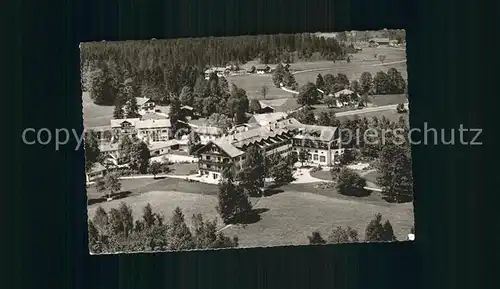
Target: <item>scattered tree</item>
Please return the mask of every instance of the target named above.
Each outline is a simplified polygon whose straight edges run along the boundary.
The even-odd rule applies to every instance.
[[[246,157],[242,165],[242,168],[238,174],[240,182],[240,185],[248,191],[250,195],[260,195],[258,194],[264,186],[265,169],[264,168],[264,157],[261,151],[255,146],[252,146],[246,150]]]
[[[145,142],[138,140],[132,144],[130,152],[130,158],[129,167],[133,170],[143,174],[147,173],[148,168],[149,164],[150,154],[149,148]]]
[[[285,75],[285,70],[281,63],[278,63],[273,73],[272,80],[276,87],[280,88],[282,83],[283,83],[284,73]]]
[[[309,244],[314,245],[322,244],[326,244],[326,242],[322,237],[319,231],[313,231],[311,236],[307,236],[309,240]]]
[[[408,144],[403,145],[387,144],[382,149],[379,156],[378,169],[380,173],[380,176],[377,180],[378,184],[382,187],[382,192],[388,201],[399,202],[411,201],[413,198],[413,183],[411,161],[411,155],[410,148]]]
[[[189,135],[188,140],[188,144],[189,154],[192,155],[201,145],[201,141],[200,137],[196,131],[192,130]]]
[[[318,74],[316,80],[316,87],[320,89],[324,90],[325,84],[325,83],[321,74]]]
[[[305,162],[309,159],[309,155],[307,151],[305,149],[301,149],[299,152],[298,157],[299,161],[300,161],[302,166],[304,166],[304,162]]]
[[[232,125],[232,120],[225,115],[217,113],[213,113],[208,119],[207,121],[210,126],[218,127],[224,131],[227,131]]]
[[[358,233],[358,232],[350,227],[344,228],[340,226],[337,226],[331,233],[327,238],[327,242],[330,244],[347,243],[355,243],[359,242]]]
[[[260,112],[261,108],[260,102],[256,99],[252,99],[249,104],[249,112],[253,113],[257,113]]]
[[[340,171],[340,173],[336,187],[339,192],[344,195],[353,196],[362,196],[366,194],[366,190],[364,188],[366,185],[366,180],[361,177],[355,172],[347,168],[345,168]]]
[[[85,162],[85,169],[87,172],[91,170],[95,163],[98,162],[100,156],[99,141],[96,131],[90,130],[86,132],[85,131],[84,140]]]
[[[171,218],[168,233],[168,245],[171,250],[184,250],[193,249],[195,246],[192,234],[189,229],[185,222],[184,215],[182,211],[179,207],[176,207]]]
[[[161,163],[156,161],[152,161],[149,165],[148,172],[153,175],[154,180],[155,179],[157,174],[161,173],[162,165]]]
[[[366,228],[365,233],[365,239],[367,242],[382,241],[388,242],[397,240],[393,231],[392,226],[388,220],[382,226],[382,215],[380,214],[376,214],[374,219],[370,221]]]
[[[227,170],[223,175],[223,177],[219,185],[218,204],[216,208],[217,211],[220,215],[222,220],[227,224],[235,223],[243,219],[251,210],[251,206],[247,196],[244,192],[243,188],[234,184],[233,180],[232,173]]]
[[[385,63],[384,62],[386,58],[386,56],[382,54],[380,54],[379,53],[378,58],[381,63]]]
[[[361,75],[360,80],[360,84],[361,94],[367,94],[372,90],[373,86],[373,80],[372,75],[368,72],[363,72]]]
[[[184,86],[181,91],[181,93],[179,97],[179,99],[181,103],[181,105],[185,105],[192,106],[194,101],[194,96],[192,88],[188,86]]]
[[[276,164],[271,172],[271,176],[274,180],[275,184],[279,186],[287,184],[293,181],[294,180],[292,168],[290,164],[286,159],[282,159]]]
[[[261,88],[260,92],[264,100],[265,98],[266,100],[266,98],[268,94],[269,89],[268,88],[266,85],[263,85]]]
[[[313,105],[317,103],[319,99],[319,93],[317,90],[316,85],[310,82],[308,82],[299,89],[299,93],[297,96],[297,102],[302,105],[306,105],[308,106]]]
[[[394,234],[393,228],[391,224],[387,219],[383,226],[383,240],[386,241],[395,241],[396,239],[395,235]]]

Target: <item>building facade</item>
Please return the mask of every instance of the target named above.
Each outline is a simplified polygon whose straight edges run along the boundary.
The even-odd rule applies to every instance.
[[[298,155],[301,150],[305,150],[308,154],[309,158],[309,163],[327,166],[334,164],[343,151],[337,129],[332,127],[305,125],[299,122],[295,118],[290,118],[246,131],[224,136],[208,142],[195,153],[198,157],[199,173],[202,177],[210,178],[215,180],[221,177],[223,170],[227,168],[238,170],[245,158],[246,151],[251,147],[257,147],[265,156],[269,157],[278,154],[283,157],[293,153]]]

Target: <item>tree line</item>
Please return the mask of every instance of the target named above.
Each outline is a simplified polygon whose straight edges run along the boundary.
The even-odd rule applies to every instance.
[[[205,220],[201,214],[192,215],[192,227],[188,226],[185,221],[185,216],[180,208],[176,207],[169,221],[165,221],[164,216],[153,211],[149,203],[143,208],[142,217],[134,220],[132,208],[123,201],[118,208],[113,208],[106,212],[102,207],[98,207],[92,219],[88,221],[89,246],[91,253],[109,253],[139,251],[168,251],[198,249],[230,248],[239,246],[237,236],[230,238],[217,231],[217,220]]]
[[[359,233],[351,227],[336,226],[330,233],[325,240],[319,231],[313,231],[308,238],[310,244],[328,244],[351,243],[356,243],[360,242]],[[397,239],[394,233],[392,225],[388,219],[382,224],[382,215],[379,213],[370,221],[365,230],[365,242],[387,242],[396,241]],[[409,232],[414,233],[414,229],[413,226]]]
[[[258,58],[261,62],[266,64],[282,62],[290,63],[300,59],[309,59],[313,54],[324,59],[333,59],[345,57],[345,48],[333,38],[324,38],[308,33],[301,34],[291,34],[206,38],[192,38],[165,40],[110,42],[97,42],[85,43],[81,45],[81,59],[82,87],[84,91],[89,91],[95,103],[113,105],[125,81],[131,81],[136,84],[136,93],[143,97],[148,97],[160,102],[168,104],[171,94],[179,96],[183,87],[189,87],[193,89],[198,78],[204,78],[204,71],[207,66],[218,66],[230,63],[244,63]]]
[[[390,68],[387,72],[381,71],[377,72],[374,77],[368,72],[363,72],[358,80],[352,80],[351,82],[345,74],[339,73],[337,75],[329,74],[322,75],[318,74],[315,83],[307,82],[298,89],[297,102],[302,105],[311,106],[322,102],[330,107],[335,106],[337,99],[334,94],[345,89],[350,89],[355,94],[351,95],[340,95],[338,99],[341,102],[356,102],[360,100],[365,104],[368,100],[367,95],[402,94],[407,92],[407,84],[399,71],[395,68]],[[276,69],[273,76],[273,80],[278,87],[281,84],[292,89],[296,89],[297,85],[292,75],[283,67],[281,70]],[[291,75],[286,81],[283,75]],[[359,100],[357,95],[362,96]]]

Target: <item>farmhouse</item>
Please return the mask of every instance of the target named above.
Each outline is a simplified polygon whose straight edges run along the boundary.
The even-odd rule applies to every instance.
[[[95,163],[89,172],[86,173],[86,182],[90,182],[103,177],[106,171],[106,169],[103,165],[99,163]]]
[[[372,46],[385,45],[389,45],[390,41],[389,38],[373,38],[369,40],[369,45]]]
[[[139,114],[144,115],[142,114],[150,113],[154,113],[156,105],[154,101],[149,98],[136,98],[138,107],[139,107]]]
[[[216,73],[218,77],[222,77],[229,74],[230,73],[230,69],[225,67],[213,67],[208,69],[204,72],[205,76],[206,81],[207,80],[209,79],[211,74],[214,73]]]
[[[245,131],[224,136],[209,142],[194,153],[198,156],[199,174],[203,177],[215,179],[220,178],[223,170],[227,168],[237,170],[241,165],[245,158],[245,153],[249,147],[256,147],[268,156],[278,154],[284,157],[292,153],[299,154],[300,150],[305,150],[308,154],[309,162],[316,164],[327,165],[333,164],[342,151],[338,132],[336,128],[331,127],[304,125],[293,118],[275,121],[267,125]]]
[[[296,99],[291,97],[287,97],[289,98],[284,98],[269,100],[259,100],[259,102],[261,106],[261,113],[269,113],[280,112],[291,113],[295,111],[299,110],[303,107],[299,104],[298,104]]]
[[[150,156],[153,157],[168,154],[171,150],[175,150],[179,148],[179,143],[177,140],[173,139],[174,140],[170,140],[163,142],[159,142],[150,144],[148,147],[150,152]]]
[[[354,104],[359,102],[360,98],[359,94],[358,94],[351,90],[347,89],[342,89],[344,90],[339,91],[334,94],[334,96],[336,100],[336,105],[337,107],[341,107]]]
[[[110,122],[112,131],[117,134],[131,134],[135,133],[135,129],[136,123],[141,119],[137,118],[130,118],[128,119],[111,119]]]

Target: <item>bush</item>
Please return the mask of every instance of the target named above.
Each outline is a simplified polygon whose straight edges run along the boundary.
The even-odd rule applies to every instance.
[[[340,172],[338,179],[338,182],[336,187],[339,192],[344,195],[353,196],[365,196],[368,192],[364,188],[366,185],[366,180],[362,178],[355,172],[347,168],[343,168]]]

